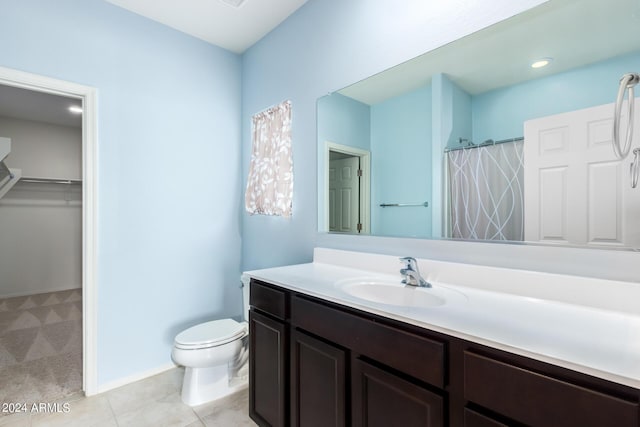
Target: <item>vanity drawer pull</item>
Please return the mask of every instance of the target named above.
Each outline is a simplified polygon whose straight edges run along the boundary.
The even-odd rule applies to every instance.
[[[464,358],[464,395],[466,399],[520,422],[533,426],[564,426],[599,427],[607,425],[619,427],[639,427],[639,403],[625,400],[521,368],[480,355],[465,351]]]
[[[251,279],[250,288],[250,305],[257,309],[272,315],[280,319],[287,319],[288,314],[287,305],[287,298],[288,296],[286,292],[268,286],[254,279]]]
[[[432,385],[443,389],[445,383],[444,378],[445,344],[422,336],[376,322],[369,319],[302,298],[294,295],[291,300],[291,321],[292,325],[300,328],[329,340],[337,344]]]

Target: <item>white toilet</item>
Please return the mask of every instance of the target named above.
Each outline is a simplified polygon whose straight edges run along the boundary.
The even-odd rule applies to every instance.
[[[222,319],[207,322],[193,326],[178,334],[175,338],[172,353],[172,358],[174,362],[185,367],[185,373],[182,389],[182,401],[189,406],[200,405],[221,398],[247,386],[248,332],[248,322],[238,322],[232,319]],[[243,277],[243,300],[245,321],[248,317],[249,289],[248,278]]]

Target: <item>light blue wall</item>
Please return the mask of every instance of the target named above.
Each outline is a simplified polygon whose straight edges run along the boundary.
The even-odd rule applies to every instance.
[[[523,124],[526,120],[599,105],[615,102],[619,79],[623,74],[640,69],[640,51],[559,74],[488,92],[473,97],[473,134],[474,142],[481,142],[487,139],[499,140],[523,136]],[[552,104],[548,99],[555,99]]]
[[[426,2],[422,0],[406,0],[401,6],[390,8],[388,0],[309,0],[306,4],[243,55],[242,123],[243,127],[243,178],[246,182],[251,147],[250,128],[251,115],[283,100],[291,99],[293,108],[293,122],[292,126],[294,175],[293,217],[289,219],[243,214],[243,268],[250,269],[310,261],[317,238],[317,193],[316,100],[324,95],[506,18],[544,1],[540,0],[497,0],[489,2],[469,2],[463,9],[455,2]],[[372,246],[368,250],[380,250],[380,246]]]
[[[432,131],[432,172],[433,176],[431,208],[432,212],[432,236],[436,238],[448,235],[448,225],[444,222],[445,203],[444,184],[442,180],[445,174],[444,170],[443,153],[446,147],[459,146],[459,138],[471,138],[471,97],[456,85],[444,74],[438,73],[432,77],[433,94],[432,99],[433,122]]]
[[[318,132],[317,136],[318,146],[318,158],[324,158],[326,154],[326,143],[330,142],[370,151],[370,109],[368,105],[337,93],[319,98],[317,105],[317,114]],[[324,168],[318,168],[318,193],[322,194],[325,184],[325,173]],[[325,228],[325,210],[318,212],[318,224],[322,226],[318,229]]]
[[[439,103],[438,107],[441,112],[442,140],[442,147],[456,148],[460,146],[460,138],[472,140],[472,97],[466,92],[454,83],[445,75],[438,75],[436,80],[442,87],[440,100],[433,100]],[[440,154],[443,151],[439,150]]]
[[[380,203],[420,203],[431,200],[432,171],[431,166],[431,87],[427,86],[411,92],[392,98],[371,107],[371,146],[372,156],[371,163],[372,177],[371,186],[372,190],[371,231],[374,235],[388,236],[431,237],[431,208],[415,207],[381,208]]]
[[[98,91],[98,368],[100,385],[169,364],[172,340],[178,331],[201,320],[241,313],[239,282],[241,241],[240,207],[242,190],[240,166],[241,57],[99,0],[0,0],[0,65],[95,87]]]
[[[336,93],[318,99],[318,159],[325,155],[324,142],[329,141],[371,151],[372,189],[372,201],[371,222],[372,233],[378,235],[396,236],[431,237],[431,208],[392,209],[379,207],[380,203],[429,201],[431,196],[431,91],[428,86],[371,106]],[[318,168],[318,192],[322,191],[324,184],[324,168]],[[323,212],[319,212],[319,224],[324,224]]]
[[[320,149],[324,142],[332,142],[357,148],[364,150],[370,150],[370,108],[368,105],[337,93],[333,93],[319,99],[317,107],[318,123],[318,141],[322,142],[319,146]]]

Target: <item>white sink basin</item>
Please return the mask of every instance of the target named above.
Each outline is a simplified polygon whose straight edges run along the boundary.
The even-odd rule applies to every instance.
[[[417,307],[424,308],[440,306],[448,303],[455,299],[457,301],[466,300],[464,294],[436,284],[429,288],[404,285],[400,283],[400,279],[396,280],[389,280],[373,278],[359,278],[340,281],[336,283],[336,286],[348,295],[361,299],[382,304],[405,307]]]

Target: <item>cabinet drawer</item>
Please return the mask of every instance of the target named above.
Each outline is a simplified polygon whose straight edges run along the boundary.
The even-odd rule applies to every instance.
[[[366,356],[395,369],[440,388],[444,388],[444,371],[445,347],[443,343],[376,322],[362,317],[317,303],[294,295],[291,300],[291,324],[350,349],[355,352]]]
[[[563,426],[600,427],[604,426],[629,427],[639,427],[639,403],[629,401],[521,368],[483,356],[466,351],[464,355],[464,395],[466,399],[518,421],[533,426]]]
[[[285,291],[274,288],[254,279],[251,279],[250,286],[250,305],[255,308],[272,315],[280,319],[286,319],[288,314],[288,306],[287,301],[288,295]]]

